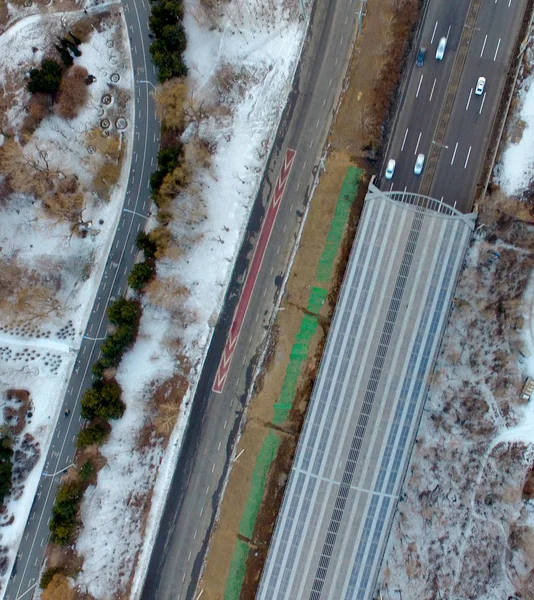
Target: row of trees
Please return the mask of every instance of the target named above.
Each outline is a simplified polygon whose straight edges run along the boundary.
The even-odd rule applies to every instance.
[[[150,49],[154,64],[158,67],[158,79],[163,82],[174,77],[186,76],[188,71],[183,59],[183,53],[186,48],[186,35],[182,24],[183,14],[183,5],[181,0],[161,0],[152,6],[151,16],[149,20],[149,24],[155,38]]]
[[[108,318],[114,329],[103,344],[101,358],[92,368],[96,378],[91,387],[83,395],[81,401],[81,416],[88,421],[87,426],[78,433],[77,446],[80,449],[93,444],[100,445],[105,442],[111,429],[109,420],[121,418],[125,409],[121,387],[114,377],[106,377],[107,371],[117,366],[126,350],[133,345],[137,335],[141,313],[140,302],[122,297],[108,308]],[[89,479],[93,472],[92,464],[87,462],[80,468],[80,479],[62,484],[58,491],[53,509],[53,515],[49,525],[53,542],[60,545],[66,545],[71,542],[76,528],[79,506]],[[41,587],[46,588],[57,572],[48,570],[43,576]]]

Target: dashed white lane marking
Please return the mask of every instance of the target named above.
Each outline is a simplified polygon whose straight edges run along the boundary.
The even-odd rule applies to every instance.
[[[470,145],[468,152],[464,166],[464,169],[466,169],[467,165],[469,160],[470,154],[472,148]]]
[[[481,113],[484,105],[486,94],[487,93],[484,93],[480,108],[479,113],[480,115]]]
[[[422,133],[423,132],[420,132],[418,138],[415,150],[414,155],[416,155],[418,150],[421,137]]]
[[[432,44],[434,39],[435,35],[437,29],[438,21],[436,21],[432,36],[430,42],[430,44]]]
[[[389,192],[390,191],[394,190],[393,189],[394,184],[392,181],[390,188]]]
[[[470,91],[468,99],[466,106],[466,111],[468,110],[470,102],[472,96],[473,88],[471,88]]]
[[[496,60],[500,45],[501,41],[501,38],[499,38],[496,50],[494,56],[493,61],[495,62]]]
[[[404,149],[405,144],[407,137],[407,135],[409,130],[407,127],[404,137],[403,142],[401,148],[401,153]]]
[[[457,150],[458,146],[458,141],[455,146],[451,162],[451,166],[453,165]]]
[[[451,27],[451,25],[449,25],[447,32],[447,36],[446,36],[448,40],[448,38],[450,33]]]
[[[437,79],[435,78],[432,86],[431,95],[430,93],[429,101],[432,101],[432,99],[436,83]]]
[[[481,51],[480,56],[481,58],[483,55],[483,54],[487,40],[488,36],[486,33],[484,40]]]
[[[220,451],[221,443],[221,442],[220,440],[218,446],[217,450]]]
[[[421,86],[423,79],[424,75],[422,73],[420,80],[417,90],[416,94],[416,98],[418,97]]]

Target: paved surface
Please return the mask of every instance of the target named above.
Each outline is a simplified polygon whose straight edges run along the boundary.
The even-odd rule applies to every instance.
[[[471,4],[465,0],[454,0],[450,2],[430,2],[414,51],[423,45],[428,48],[424,66],[419,68],[412,62],[385,161],[393,157],[398,163],[392,181],[381,179],[381,188],[425,193],[465,212],[470,210],[481,164],[485,156],[495,113],[501,97],[512,52],[526,4],[525,0],[472,0]],[[436,61],[435,52],[439,38],[449,35],[444,61]],[[412,172],[418,152],[426,155],[426,164],[421,177]],[[480,98],[473,94],[479,75],[487,78],[485,93]],[[450,107],[443,107],[448,93],[451,97]],[[429,164],[434,157],[436,165]]]
[[[253,370],[290,258],[329,125],[333,106],[339,92],[350,54],[351,44],[356,31],[360,3],[355,0],[317,0],[312,26],[312,34],[303,55],[270,161],[249,224],[249,235],[237,261],[224,309],[214,333],[194,400],[190,421],[172,483],[149,568],[142,596],[146,600],[179,600],[195,598],[195,592],[233,447],[241,421],[242,411],[249,390]],[[222,393],[213,393],[212,388],[239,296],[258,236],[260,223],[267,207],[288,148],[297,150],[286,188],[248,307]]]
[[[127,276],[135,260],[137,253],[135,242],[138,231],[144,227],[151,203],[149,195],[149,178],[155,164],[159,143],[159,124],[155,117],[154,107],[149,95],[150,85],[156,82],[154,70],[148,61],[148,2],[123,1],[124,14],[130,35],[132,50],[132,60],[136,79],[135,88],[135,134],[133,140],[133,161],[123,209],[111,249],[70,381],[46,460],[44,473],[40,481],[7,588],[4,595],[5,600],[31,597],[33,588],[37,585],[45,547],[49,537],[48,524],[60,476],[54,476],[69,466],[73,460],[76,436],[82,424],[79,401],[82,394],[92,383],[91,365],[97,360],[107,326],[106,310],[109,304],[123,294],[127,286]],[[71,411],[68,417],[63,416],[63,412],[67,407]],[[150,83],[139,83],[139,79]]]
[[[371,598],[426,394],[427,380],[440,344],[456,282],[474,225],[474,219],[433,200],[426,204],[420,197],[398,193],[389,198],[375,187],[368,194],[319,371],[257,596],[258,600],[345,598],[362,600]]]

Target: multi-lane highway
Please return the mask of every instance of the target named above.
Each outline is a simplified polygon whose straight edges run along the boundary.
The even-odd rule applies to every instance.
[[[4,595],[5,600],[31,597],[31,590],[36,586],[49,534],[48,524],[57,488],[62,471],[71,464],[74,456],[76,435],[82,424],[79,402],[82,394],[92,383],[91,365],[98,359],[101,344],[106,334],[107,324],[106,311],[109,304],[125,292],[127,285],[127,276],[137,256],[136,241],[137,233],[144,228],[150,205],[149,179],[154,166],[159,145],[159,127],[150,93],[150,85],[154,85],[156,81],[148,50],[148,3],[125,0],[123,5],[132,51],[132,60],[135,77],[135,120],[129,126],[133,131],[132,165],[122,212],[74,368],[45,463],[45,469],[40,481],[7,588]],[[62,415],[67,408],[71,411],[68,417]]]
[[[239,426],[259,348],[264,338],[287,267],[328,130],[335,101],[339,94],[356,30],[361,3],[356,0],[318,0],[312,18],[311,34],[304,51],[291,94],[249,225],[249,242],[245,244],[236,265],[225,308],[215,331],[195,397],[189,426],[171,487],[146,579],[142,597],[147,600],[181,600],[193,598],[228,468],[232,449]],[[296,151],[285,191],[248,307],[222,393],[213,393],[212,388],[243,281],[258,238],[257,231],[288,148]]]
[[[427,48],[426,60],[421,68],[412,63],[385,159],[396,159],[396,169],[392,181],[381,180],[382,189],[406,190],[413,192],[422,192],[456,207],[465,212],[470,209],[482,162],[485,156],[495,114],[499,104],[526,4],[524,0],[458,0],[451,2],[430,2],[415,50],[422,46]],[[447,37],[448,41],[444,59],[440,62],[434,57],[440,37]],[[413,171],[418,153],[425,153],[426,160],[422,175],[416,176]],[[473,94],[479,76],[487,78],[484,92],[480,97]]]

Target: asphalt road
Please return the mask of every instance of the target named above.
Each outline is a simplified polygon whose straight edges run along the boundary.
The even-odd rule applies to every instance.
[[[469,5],[468,0],[456,0],[449,2],[431,2],[427,7],[427,13],[415,46],[407,80],[385,159],[395,158],[397,165],[392,181],[381,178],[381,188],[419,192],[426,171],[419,177],[413,171],[417,155],[422,152],[427,159],[424,169],[428,168],[428,158],[433,144],[439,155],[429,188],[429,195],[465,212],[471,209],[480,169],[485,156],[495,114],[500,101],[511,58],[526,4],[525,0],[481,0],[475,21],[466,23]],[[447,92],[453,92],[454,101],[444,136],[438,136],[438,124]],[[462,33],[470,38],[465,63],[454,65]],[[436,61],[435,52],[440,38],[449,36],[444,61]],[[426,61],[422,67],[415,66],[415,53],[420,46],[427,47]],[[479,76],[484,76],[487,81],[484,94],[479,97],[473,93]],[[454,79],[453,66],[462,70],[458,83]]]
[[[249,233],[238,258],[224,308],[214,333],[194,400],[190,421],[174,476],[149,567],[142,596],[146,600],[180,600],[194,598],[197,585],[236,437],[258,354],[265,336],[290,259],[330,124],[334,104],[339,95],[357,25],[360,3],[355,0],[318,0],[312,18],[311,36],[305,48],[292,91],[249,223]],[[287,186],[251,299],[224,389],[221,394],[212,392],[212,386],[232,317],[252,254],[260,224],[287,148],[296,149],[296,154]]]
[[[5,600],[31,597],[33,588],[37,585],[45,549],[49,536],[48,524],[61,474],[73,461],[76,436],[82,424],[79,402],[82,394],[92,383],[91,365],[98,359],[102,341],[105,337],[107,326],[106,310],[109,304],[123,294],[127,286],[127,276],[135,260],[137,253],[135,242],[138,231],[144,228],[147,216],[151,206],[149,191],[149,181],[156,159],[159,146],[159,127],[149,89],[156,81],[155,72],[149,60],[148,15],[148,0],[126,0],[122,3],[131,43],[132,59],[135,76],[135,124],[129,123],[129,127],[134,126],[132,166],[122,212],[82,342],[45,463],[45,468],[39,484],[7,588],[4,595]],[[71,411],[68,417],[63,416],[66,408]],[[139,83],[140,79],[151,83]],[[110,9],[115,11],[119,8],[115,6]]]

